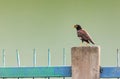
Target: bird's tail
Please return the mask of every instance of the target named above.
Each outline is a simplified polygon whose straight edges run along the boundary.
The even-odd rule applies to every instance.
[[[89,41],[93,44],[96,44],[91,40]]]

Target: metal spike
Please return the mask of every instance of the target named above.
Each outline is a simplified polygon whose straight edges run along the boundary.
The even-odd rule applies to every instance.
[[[119,49],[117,47],[117,67],[119,67],[120,66],[119,63]],[[118,77],[117,79],[119,79]]]
[[[20,60],[19,51],[16,49],[17,60],[17,64],[19,68],[20,66]],[[19,77],[17,78],[19,79]]]
[[[2,58],[3,62],[3,67],[5,67],[5,50],[4,49],[2,50],[3,60]],[[5,79],[4,76],[3,79]]]
[[[63,48],[63,65],[66,65],[66,57],[65,48]],[[62,78],[65,79],[65,77]]]
[[[52,65],[51,64],[51,60],[50,53],[50,49],[48,49],[48,66]],[[50,79],[50,77],[47,78]]]
[[[3,67],[5,67],[5,50],[4,49],[2,50],[3,56]]]
[[[52,65],[51,64],[51,58],[50,53],[50,49],[48,49],[48,66]]]
[[[66,57],[65,48],[63,48],[63,65],[66,65]]]
[[[20,66],[20,59],[19,52],[20,51],[16,50],[17,60],[17,64],[19,68]]]
[[[36,49],[34,49],[33,52],[33,65],[35,68],[36,64]]]
[[[33,65],[35,68],[36,64],[36,49],[33,49]],[[35,79],[34,76],[33,79]]]

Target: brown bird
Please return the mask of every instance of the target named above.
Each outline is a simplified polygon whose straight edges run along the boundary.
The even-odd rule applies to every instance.
[[[77,31],[77,35],[80,39],[81,41],[82,39],[82,43],[85,42],[88,44],[91,42],[93,44],[95,44],[87,32],[85,30],[84,31],[80,25],[76,24],[75,26],[74,24],[74,29],[75,27]]]

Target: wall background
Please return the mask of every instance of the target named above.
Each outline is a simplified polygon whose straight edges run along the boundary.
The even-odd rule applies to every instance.
[[[120,47],[120,1],[118,0],[89,0],[91,1],[85,0],[0,0],[0,53],[0,66],[2,66],[2,49],[5,49],[6,55],[6,66],[17,66],[16,61],[16,50],[17,48],[20,52],[21,64],[23,66],[32,66],[32,57],[33,53],[32,52],[34,48],[36,48],[37,54],[37,66],[46,66],[47,64],[47,52],[49,47],[51,49],[52,59],[52,65],[62,65],[62,48],[66,48],[67,61],[67,65],[71,65],[71,57],[70,55],[71,51],[71,47],[75,46],[79,46],[81,42],[76,36],[76,31],[73,27],[74,24],[79,24],[85,29],[89,32],[96,44],[101,46],[101,65],[104,66],[116,66],[116,49]]]

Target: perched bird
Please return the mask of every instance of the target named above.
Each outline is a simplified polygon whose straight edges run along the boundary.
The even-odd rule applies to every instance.
[[[85,30],[84,31],[80,25],[76,24],[75,26],[74,24],[74,29],[75,27],[77,31],[77,35],[82,41],[82,43],[85,42],[88,44],[91,42],[93,44],[95,44],[87,32]]]

